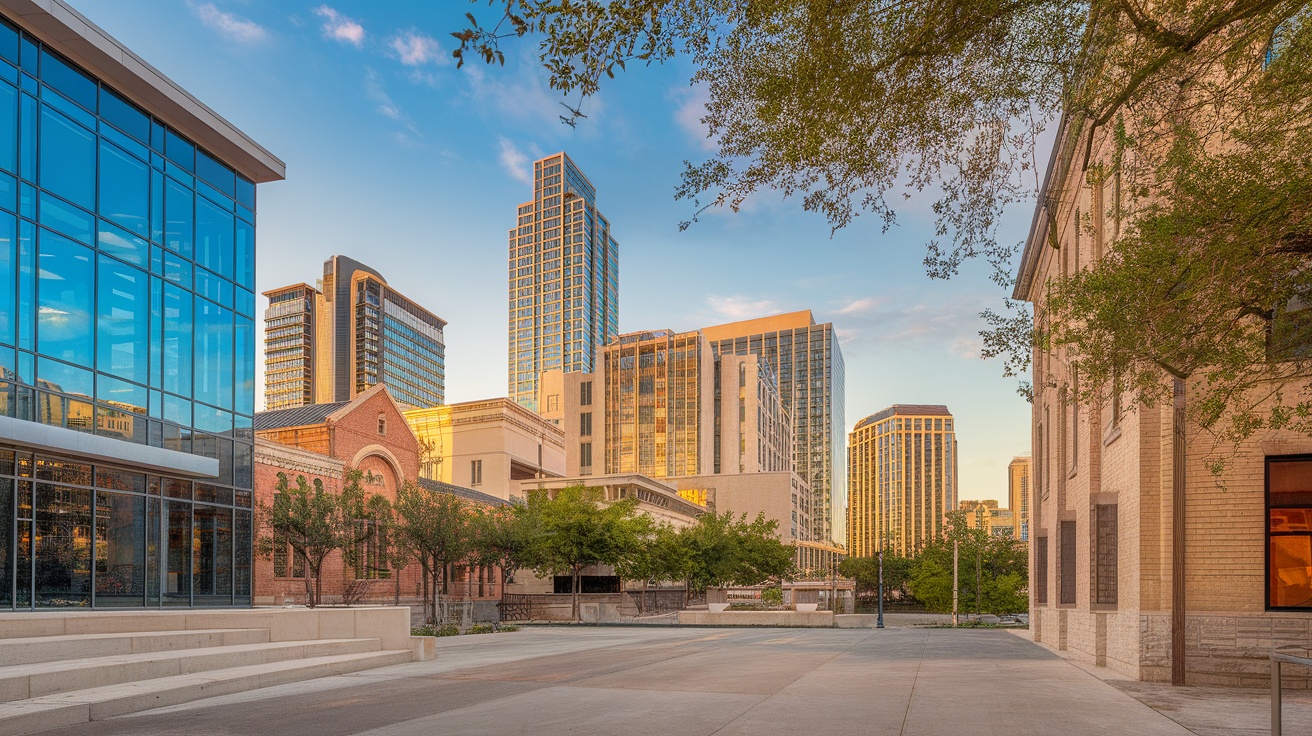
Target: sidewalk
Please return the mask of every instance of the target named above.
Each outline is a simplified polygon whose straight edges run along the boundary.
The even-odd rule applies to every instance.
[[[1253,736],[1270,733],[1271,707],[1270,690],[1265,688],[1183,687],[1133,680],[1115,671],[1072,660],[1064,653],[1041,643],[1037,645],[1062,658],[1070,664],[1107,683],[1184,727],[1197,736]],[[1283,731],[1286,736],[1312,734],[1312,691],[1286,689],[1283,694]],[[1026,641],[1031,641],[1027,630],[1011,632]]]

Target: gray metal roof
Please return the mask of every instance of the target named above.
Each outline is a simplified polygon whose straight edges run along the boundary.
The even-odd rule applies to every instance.
[[[350,400],[336,403],[316,404],[281,410],[258,412],[254,415],[254,430],[259,431],[320,424],[324,422],[329,415],[351,403]]]
[[[509,502],[494,496],[475,490],[443,482],[420,478],[417,482],[421,487],[436,493],[443,493],[474,501],[483,505],[496,506],[508,506]]]

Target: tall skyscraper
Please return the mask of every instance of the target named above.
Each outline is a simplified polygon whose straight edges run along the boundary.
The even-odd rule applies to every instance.
[[[945,406],[899,404],[872,415],[859,422],[851,433],[848,466],[850,501],[848,512],[848,551],[852,556],[871,556],[879,551],[880,545],[904,555],[912,554],[943,533],[946,513],[957,508],[957,451],[953,418]]]
[[[270,411],[317,403],[347,402],[380,382],[388,386],[394,398],[406,408],[426,408],[444,404],[444,329],[446,322],[388,286],[379,272],[345,256],[333,256],[326,261],[320,288],[299,283],[264,292],[270,303],[265,313],[266,341],[265,411]]]
[[[0,0],[0,169],[6,195],[0,199],[0,609],[212,607],[251,605],[254,462],[256,184],[283,179],[285,164],[61,0],[36,3]]]
[[[1029,536],[1031,471],[1032,459],[1030,455],[1015,456],[1010,463],[1008,468],[1009,486],[1009,506],[1012,512],[1014,531],[1014,538],[1023,541],[1028,541]]]
[[[538,412],[538,376],[546,371],[593,372],[600,348],[618,334],[618,244],[610,233],[610,224],[597,208],[595,188],[564,152],[534,162],[534,199],[518,207],[517,226],[509,231],[508,250],[509,322],[508,396],[521,405]]]
[[[702,330],[716,355],[757,355],[764,359],[776,378],[782,403],[793,422],[795,471],[810,485],[812,538],[818,541],[837,541],[845,538],[846,475],[841,467],[846,439],[844,412],[844,362],[831,323],[817,325],[810,310],[797,312],[709,327]],[[836,472],[835,457],[840,465]]]

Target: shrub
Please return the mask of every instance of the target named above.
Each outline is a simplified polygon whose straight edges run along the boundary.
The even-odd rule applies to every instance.
[[[499,626],[497,630],[501,632],[515,632],[520,630],[519,626],[512,624],[504,624]]]
[[[471,627],[465,632],[468,634],[479,634],[494,633],[496,630],[494,626],[490,624],[477,624]]]
[[[781,606],[783,603],[783,594],[781,588],[772,586],[764,589],[761,594],[761,602],[768,606]]]

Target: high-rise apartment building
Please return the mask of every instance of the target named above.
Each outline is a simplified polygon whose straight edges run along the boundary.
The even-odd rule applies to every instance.
[[[775,377],[784,410],[792,419],[794,445],[794,470],[810,485],[812,539],[819,541],[842,540],[845,536],[843,510],[847,502],[846,475],[841,467],[846,439],[844,413],[844,362],[831,322],[818,325],[808,310],[704,328],[701,332],[710,343],[715,356],[754,355],[761,357]],[[840,465],[836,472],[835,457]]]
[[[945,406],[899,404],[872,415],[859,422],[851,433],[848,464],[850,500],[848,511],[848,551],[853,556],[875,555],[882,546],[904,555],[914,553],[943,532],[946,513],[957,507],[957,451],[953,418]]]
[[[540,374],[557,369],[565,373],[594,371],[600,348],[618,334],[618,244],[610,232],[610,224],[597,208],[595,187],[563,151],[534,162],[534,199],[518,206],[516,227],[508,232],[508,327],[508,397],[531,410],[538,411],[538,382]]]
[[[320,288],[299,283],[264,292],[270,303],[265,313],[265,409],[270,411],[312,404],[349,401],[380,382],[386,385],[399,403],[408,408],[425,408],[444,404],[444,321],[393,289],[377,271],[345,256],[333,256],[326,261]]]
[[[1011,461],[1008,468],[1009,486],[1009,506],[1012,512],[1013,528],[1013,538],[1023,541],[1029,541],[1030,498],[1030,491],[1032,459],[1030,455],[1015,456]]]
[[[255,374],[255,184],[283,179],[285,164],[61,0],[0,0],[0,255],[0,609],[209,607],[250,605],[252,592]]]

